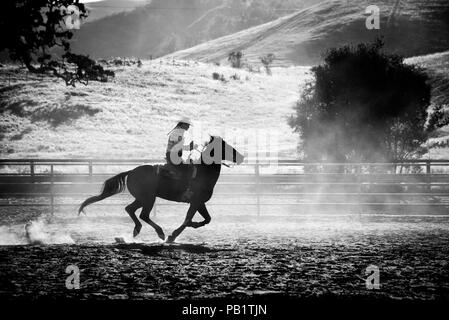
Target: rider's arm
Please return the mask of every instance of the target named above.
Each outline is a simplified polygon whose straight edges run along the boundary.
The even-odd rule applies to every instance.
[[[198,144],[194,143],[194,141],[191,141],[189,145],[189,150],[193,150],[198,148]]]
[[[184,132],[183,140],[184,138],[183,150],[187,151],[191,151],[198,148],[198,145],[194,143],[194,142],[190,134],[186,131],[187,132]]]

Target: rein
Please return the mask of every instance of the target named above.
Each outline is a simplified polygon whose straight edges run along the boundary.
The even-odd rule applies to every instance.
[[[235,167],[235,163],[228,164],[223,162],[221,164],[227,167],[232,169],[233,168]]]

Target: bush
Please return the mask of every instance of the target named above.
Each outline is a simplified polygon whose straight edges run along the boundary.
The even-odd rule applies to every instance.
[[[219,80],[225,82],[226,80],[223,74],[221,74],[214,72],[212,75],[213,79],[215,80]]]
[[[316,79],[307,85],[295,108],[296,114],[289,119],[289,124],[300,136],[300,146],[306,159],[314,161],[323,161],[343,162],[347,160],[362,161],[384,161],[401,160],[422,156],[426,151],[424,145],[433,130],[449,123],[449,119],[442,119],[440,112],[426,113],[430,103],[430,87],[427,83],[427,76],[422,70],[414,66],[405,64],[400,56],[387,54],[382,51],[383,43],[380,39],[372,44],[363,44],[332,49],[326,53],[324,63],[311,69]]]
[[[265,56],[262,56],[259,58],[261,61],[266,70],[266,72],[268,75],[272,75],[271,69],[271,65],[275,58],[275,55],[271,53],[270,53]]]
[[[242,59],[244,55],[243,52],[239,51],[232,51],[228,56],[228,60],[233,68],[237,68],[239,69],[243,67]]]

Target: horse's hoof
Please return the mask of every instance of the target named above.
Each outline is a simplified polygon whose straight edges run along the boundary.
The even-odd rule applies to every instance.
[[[133,233],[133,237],[135,237],[139,234],[142,227],[143,226],[135,226]]]
[[[165,235],[163,231],[159,231],[161,232],[157,232],[158,235],[160,239],[164,241],[165,239]]]
[[[173,243],[175,241],[175,237],[174,237],[170,235],[167,239],[166,242],[167,243]]]

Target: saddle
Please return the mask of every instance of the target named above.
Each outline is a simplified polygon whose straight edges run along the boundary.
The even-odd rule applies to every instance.
[[[180,193],[178,199],[178,200],[182,202],[189,202],[193,194],[191,187],[192,180],[196,178],[197,170],[197,165],[184,165],[177,168],[173,165],[169,164],[164,165],[156,165],[156,171],[157,175],[167,178],[171,180],[181,180],[181,183],[176,184],[181,187],[179,188]]]

